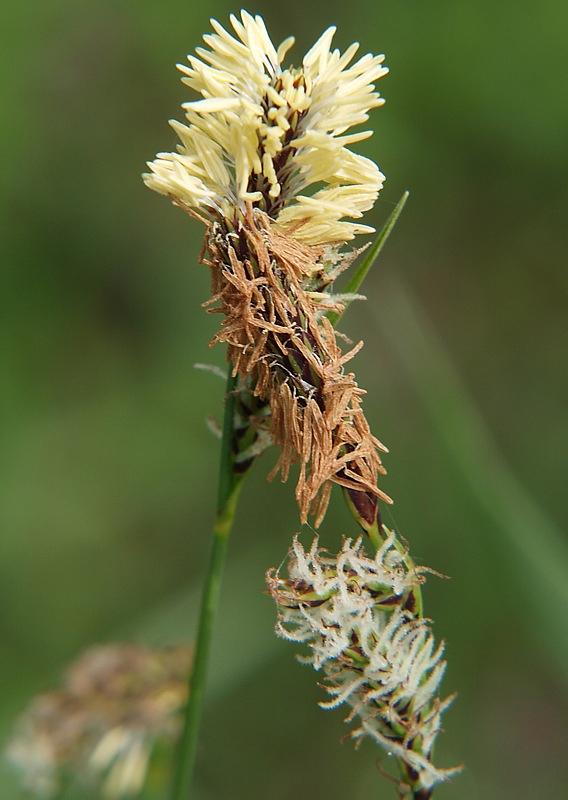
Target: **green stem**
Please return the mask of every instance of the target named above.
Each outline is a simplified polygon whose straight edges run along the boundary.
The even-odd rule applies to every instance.
[[[223,425],[216,518],[214,522],[212,547],[208,569],[202,595],[197,637],[192,668],[189,680],[189,692],[182,734],[179,742],[170,795],[171,800],[188,800],[191,796],[192,777],[195,760],[206,680],[209,653],[214,621],[218,607],[223,568],[228,547],[228,539],[233,525],[239,492],[244,477],[236,475],[233,468],[232,442],[234,427],[235,398],[234,393],[236,379],[231,376],[231,367],[229,367]]]

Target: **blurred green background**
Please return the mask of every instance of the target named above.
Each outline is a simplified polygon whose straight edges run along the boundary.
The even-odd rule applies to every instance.
[[[296,34],[295,62],[329,24],[338,24],[337,46],[360,40],[363,51],[384,52],[392,73],[379,84],[388,104],[371,117],[377,135],[364,147],[389,178],[369,221],[380,226],[407,187],[411,200],[365,288],[368,300],[346,316],[342,330],[367,342],[354,364],[374,431],[389,447],[387,489],[397,501],[385,518],[409,539],[415,559],[453,577],[450,582],[430,577],[424,596],[438,636],[448,641],[445,691],[461,695],[447,714],[436,756],[440,766],[465,761],[468,770],[436,794],[445,800],[565,797],[566,785],[568,646],[567,468],[566,279],[568,6],[563,0],[457,3],[453,0],[259,1],[248,10],[262,13],[275,42]],[[176,144],[166,121],[188,97],[173,67],[198,45],[212,15],[224,23],[235,7],[224,2],[31,0],[6,2],[0,29],[2,236],[0,523],[1,736],[33,694],[54,684],[62,667],[90,643],[132,637],[155,643],[177,640],[190,630],[207,553],[216,486],[217,444],[205,426],[206,416],[221,413],[223,386],[213,375],[193,370],[194,362],[224,363],[223,349],[206,349],[218,321],[199,308],[208,296],[208,271],[196,263],[202,235],[201,227],[142,186],[144,162]],[[294,662],[294,648],[274,638],[272,602],[263,594],[265,569],[281,562],[298,522],[291,487],[264,481],[276,454],[268,453],[255,465],[241,502],[214,656],[214,668],[197,778],[201,800],[307,797],[394,798],[396,792],[376,772],[376,749],[338,741],[347,732],[341,713],[318,710],[317,676]],[[353,528],[337,497],[321,535],[330,547]],[[20,797],[12,770],[1,764],[2,800]]]

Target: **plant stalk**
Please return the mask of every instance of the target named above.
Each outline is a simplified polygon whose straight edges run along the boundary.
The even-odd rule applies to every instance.
[[[236,379],[231,376],[231,365],[229,365],[223,423],[216,516],[213,531],[213,540],[208,569],[202,593],[198,629],[193,662],[189,678],[188,696],[182,733],[178,744],[177,757],[175,761],[170,796],[170,800],[189,800],[192,794],[192,782],[206,682],[209,654],[213,628],[219,602],[221,582],[230,533],[233,525],[239,493],[244,476],[235,474],[232,443],[234,431],[235,398],[234,391]]]

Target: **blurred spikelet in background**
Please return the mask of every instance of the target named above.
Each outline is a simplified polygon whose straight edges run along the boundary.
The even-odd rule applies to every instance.
[[[56,797],[69,778],[78,779],[91,789],[100,787],[103,796],[111,800],[138,794],[146,779],[154,749],[161,744],[172,743],[177,737],[181,723],[181,711],[187,699],[187,677],[191,661],[190,647],[182,646],[158,651],[138,644],[95,645],[71,665],[60,688],[41,695],[34,699],[18,721],[15,734],[7,747],[7,757],[21,771],[24,788],[38,796],[47,798]]]

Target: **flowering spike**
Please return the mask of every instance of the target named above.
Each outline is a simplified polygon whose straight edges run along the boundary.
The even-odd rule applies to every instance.
[[[279,610],[275,632],[283,638],[308,645],[310,654],[299,659],[325,674],[325,689],[332,699],[320,703],[321,708],[332,709],[344,703],[352,708],[347,721],[358,719],[358,726],[350,735],[357,741],[368,736],[399,759],[404,772],[401,792],[412,790],[414,798],[429,797],[433,786],[448,779],[459,770],[440,770],[432,764],[431,757],[436,737],[441,728],[441,715],[453,698],[440,702],[437,691],[445,669],[442,644],[436,648],[428,620],[416,617],[407,607],[406,598],[424,581],[420,569],[408,568],[404,554],[397,547],[395,533],[384,530],[384,542],[372,558],[366,554],[361,540],[345,539],[338,557],[329,556],[319,549],[317,538],[307,553],[296,535],[289,554],[287,578],[281,577],[279,570],[268,570],[267,584]]]
[[[239,401],[245,411],[234,462],[243,471],[266,446],[267,433],[282,450],[276,469],[286,481],[292,463],[301,462],[296,494],[303,523],[313,512],[316,526],[324,519],[333,482],[342,486],[352,496],[368,529],[378,522],[377,500],[392,501],[377,485],[377,477],[385,472],[379,453],[387,449],[372,435],[361,408],[362,390],[345,367],[362,343],[344,355],[326,315],[340,312],[353,297],[329,292],[332,282],[358,255],[338,252],[343,244],[358,234],[374,231],[358,221],[374,202],[384,179],[374,162],[348,149],[370,135],[370,131],[346,134],[347,129],[367,121],[369,109],[383,104],[373,84],[387,72],[381,56],[366,55],[354,61],[358,45],[351,45],[343,54],[330,48],[335,28],[328,28],[306,54],[300,68],[283,68],[282,61],[293,40],[288,38],[277,48],[272,44],[262,18],[245,12],[229,18],[235,35],[213,20],[213,32],[203,37],[207,48],[197,48],[197,56],[188,56],[189,66],[181,65],[182,79],[200,98],[184,104],[187,124],[171,121],[180,141],[176,153],[159,153],[144,178],[149,187],[172,198],[174,203],[207,223],[205,252],[212,274],[214,311],[223,312],[225,319],[213,342],[226,342],[233,372],[240,377]],[[256,409],[247,422],[246,409]]]
[[[188,125],[173,124],[181,142],[176,153],[159,153],[144,178],[149,187],[172,198],[181,207],[192,209],[213,219],[218,213],[232,218],[236,208],[244,212],[247,201],[257,205],[294,238],[309,244],[340,243],[374,229],[344,220],[345,216],[357,219],[373,205],[384,178],[373,162],[351,152],[347,146],[361,139],[361,134],[341,138],[343,132],[367,120],[369,110],[383,103],[373,84],[387,72],[381,56],[364,56],[351,65],[357,46],[353,44],[344,55],[330,49],[335,28],[328,28],[304,58],[302,67],[282,69],[282,61],[294,41],[291,36],[275,49],[261,17],[242,12],[241,19],[230,17],[235,37],[212,19],[213,33],[203,37],[209,49],[197,48],[197,56],[188,56],[190,67],[180,65],[184,82],[203,98],[184,104]],[[197,143],[205,139],[211,143],[209,156],[198,148]],[[309,187],[323,182],[324,187],[313,194],[305,194]]]

